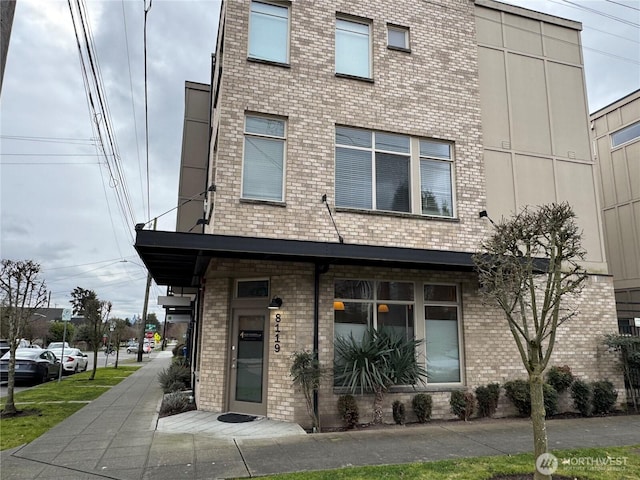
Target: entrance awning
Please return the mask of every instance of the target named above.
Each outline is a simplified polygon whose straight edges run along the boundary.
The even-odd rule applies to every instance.
[[[134,246],[155,281],[159,285],[169,285],[179,287],[198,286],[210,260],[214,258],[237,258],[263,260],[301,262],[316,264],[377,266],[429,270],[473,271],[472,253],[463,252],[337,243],[206,234],[147,230],[137,230]]]

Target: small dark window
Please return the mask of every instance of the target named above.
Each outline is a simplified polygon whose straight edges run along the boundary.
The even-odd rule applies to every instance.
[[[237,281],[237,298],[263,298],[268,297],[269,289],[269,280],[248,280],[246,281]]]

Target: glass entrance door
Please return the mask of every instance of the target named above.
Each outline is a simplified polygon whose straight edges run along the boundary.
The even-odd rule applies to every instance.
[[[261,415],[266,415],[266,377],[265,373],[266,341],[265,336],[266,332],[267,314],[262,310],[249,311],[243,310],[234,312],[231,346],[231,378],[229,396],[230,394],[230,411]]]

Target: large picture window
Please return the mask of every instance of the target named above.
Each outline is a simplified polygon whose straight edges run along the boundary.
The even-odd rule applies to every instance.
[[[289,37],[289,8],[279,5],[254,1],[252,1],[251,5],[249,25],[249,57],[256,59],[281,63],[288,63]]]
[[[336,206],[341,207],[397,212],[413,213],[433,216],[454,217],[452,145],[450,143],[413,138],[403,135],[374,131],[342,126],[336,126],[335,179]]]
[[[247,115],[245,123],[245,134],[243,168],[242,189],[242,198],[277,201],[283,201],[283,186],[285,157],[285,121],[268,117]]]
[[[429,384],[440,383],[461,383],[459,332],[459,297],[456,285],[424,285],[425,342],[428,379]]]
[[[410,339],[414,338],[414,284],[410,282],[376,281],[363,280],[337,280],[335,284],[334,299],[334,338],[352,336],[356,341],[361,340],[368,327],[380,328],[386,327],[404,335]]]
[[[366,78],[371,78],[370,57],[370,24],[363,21],[361,22],[338,18],[336,19],[335,42],[335,55],[336,73]]]

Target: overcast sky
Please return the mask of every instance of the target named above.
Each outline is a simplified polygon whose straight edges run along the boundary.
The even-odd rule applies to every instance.
[[[146,271],[132,246],[134,241],[133,223],[120,207],[115,193],[124,187],[116,172],[110,171],[95,144],[96,131],[89,109],[70,12],[67,1],[18,0],[0,101],[0,253],[2,258],[38,260],[51,295],[51,307],[69,307],[70,291],[77,286],[95,290],[99,298],[113,302],[113,315],[126,319],[142,313],[146,276]],[[150,205],[147,205],[147,165],[145,147],[143,32],[146,1],[89,1],[87,7],[98,71],[101,79],[134,222],[146,222],[172,209],[158,219],[157,230],[174,230],[182,134],[185,80],[209,83],[211,54],[215,48],[220,1],[154,0],[147,16],[147,29]],[[590,111],[593,112],[640,87],[640,0],[512,0],[505,2],[582,22],[585,66]],[[148,310],[163,320],[164,311],[156,306],[156,296],[164,294],[165,287],[152,287]]]

